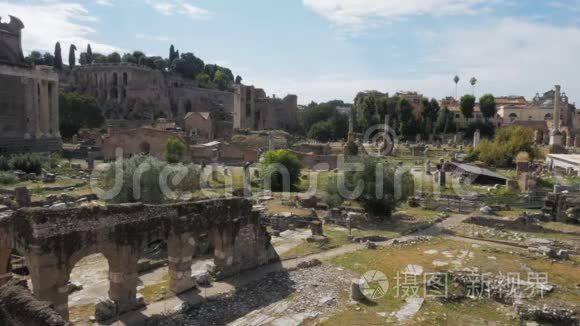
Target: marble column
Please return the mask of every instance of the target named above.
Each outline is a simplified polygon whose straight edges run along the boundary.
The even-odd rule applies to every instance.
[[[52,102],[51,109],[52,110],[51,115],[51,124],[52,134],[56,139],[61,137],[60,133],[59,118],[59,85],[58,81],[52,82],[52,89],[51,98]]]
[[[35,137],[39,139],[42,135],[41,124],[41,104],[40,100],[41,92],[40,81],[38,80],[34,80],[33,83],[33,103],[34,117],[35,123],[34,122],[35,133]]]

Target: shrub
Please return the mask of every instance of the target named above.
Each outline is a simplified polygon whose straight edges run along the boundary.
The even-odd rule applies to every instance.
[[[115,185],[117,170],[120,170],[122,183],[118,193],[111,196],[106,200],[116,203],[139,202],[157,204],[179,200],[190,199],[186,197],[199,187],[199,183],[200,171],[192,165],[174,164],[169,164],[166,162],[147,155],[141,155],[112,163],[109,167],[99,178],[99,185],[105,190],[113,189]],[[174,192],[175,198],[168,198],[162,189],[164,189],[160,182],[160,178],[162,171],[167,173],[164,184],[166,184],[169,190]],[[186,172],[185,176],[176,184],[174,178],[178,176],[177,172]]]
[[[295,190],[299,184],[301,172],[303,165],[297,156],[287,150],[279,149],[280,150],[269,151],[265,153],[261,164],[261,175],[263,175],[265,180],[270,180],[271,184],[271,191],[280,192],[287,190]],[[284,177],[283,173],[288,172],[289,185],[284,184]]]
[[[344,186],[349,190],[355,190],[361,181],[363,186],[362,191],[357,200],[362,203],[368,213],[372,216],[376,216],[386,218],[390,217],[393,211],[398,204],[413,195],[414,191],[414,180],[412,175],[407,171],[398,171],[393,167],[381,161],[377,158],[367,156],[350,159],[349,163],[358,165],[357,171],[348,171],[344,172]],[[337,196],[344,200],[343,195],[339,193],[337,181],[340,181],[340,177],[329,181],[326,187],[327,197],[334,203],[339,202]],[[382,194],[376,190],[382,185]]]
[[[17,177],[14,174],[6,172],[0,172],[0,184],[5,185],[10,185],[15,184],[19,181]]]
[[[522,126],[508,126],[498,130],[493,141],[482,140],[476,150],[480,160],[490,165],[498,167],[508,167],[513,166],[516,156],[521,152],[526,152],[529,156],[530,160],[541,157],[541,155],[534,142],[533,130]]]
[[[3,156],[0,156],[0,171],[10,171],[11,169],[10,161],[7,157]]]
[[[51,153],[53,154],[50,154],[44,164],[45,166],[45,168],[52,170],[57,168],[61,161],[63,160],[60,154],[55,153]]]
[[[15,170],[19,170],[24,172],[29,173],[41,174],[42,170],[42,160],[38,155],[34,154],[21,154],[12,157],[10,161],[10,166]]]
[[[185,150],[185,146],[182,141],[176,138],[170,138],[165,145],[164,154],[166,160],[170,163],[176,163],[180,162],[183,156],[183,154]]]

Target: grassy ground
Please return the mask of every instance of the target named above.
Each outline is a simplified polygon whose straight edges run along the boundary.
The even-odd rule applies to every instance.
[[[357,311],[354,306],[345,309],[330,318],[325,324],[330,325],[339,325],[356,324],[361,325],[384,324],[386,319],[376,314],[381,312],[392,313],[404,305],[404,299],[396,296],[396,277],[409,263],[423,266],[426,272],[446,272],[452,265],[441,267],[432,266],[433,259],[451,263],[453,260],[461,262],[461,267],[474,267],[483,272],[501,273],[518,272],[525,281],[529,270],[549,273],[549,282],[557,285],[555,292],[547,296],[544,302],[555,304],[561,302],[574,303],[580,302],[580,289],[575,287],[580,281],[580,267],[570,262],[552,264],[550,261],[514,255],[507,252],[499,252],[483,247],[475,248],[465,243],[437,239],[430,242],[402,248],[389,248],[357,252],[332,259],[331,263],[351,270],[360,275],[370,270],[377,270],[383,272],[391,283],[386,296],[372,303],[363,306]],[[487,299],[474,300],[468,299],[460,303],[442,303],[434,299],[428,299],[417,315],[407,323],[411,325],[425,325],[440,324],[455,325],[496,323],[498,325],[518,325],[506,313],[510,309]],[[463,259],[458,258],[462,250],[469,254]],[[437,250],[437,254],[427,255],[426,250]],[[442,252],[455,256],[448,259]],[[419,294],[423,295],[421,284]],[[422,278],[417,281],[422,284]]]
[[[173,297],[174,295],[169,289],[169,275],[165,275],[162,279],[162,281],[154,284],[148,284],[138,291],[139,294],[143,295],[145,302],[148,304],[155,302],[164,300]]]
[[[72,323],[77,323],[83,321],[88,321],[95,313],[95,304],[89,304],[85,305],[81,305],[69,308],[69,318]]]

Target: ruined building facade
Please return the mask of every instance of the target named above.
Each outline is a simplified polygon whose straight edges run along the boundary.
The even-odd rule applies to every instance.
[[[169,118],[181,124],[186,114],[190,112],[211,112],[218,124],[230,129],[234,128],[259,130],[266,129],[286,129],[297,120],[297,96],[290,95],[283,99],[267,97],[264,90],[242,85],[234,85],[234,91],[200,88],[195,81],[184,79],[174,73],[152,69],[144,66],[128,63],[84,65],[70,71],[65,71],[61,75],[64,91],[94,96],[108,120],[151,121],[160,118]]]
[[[275,261],[280,260],[270,242],[270,237],[257,212],[253,211],[251,201],[241,198],[230,198],[195,202],[188,202],[166,205],[127,204],[77,208],[58,211],[40,208],[24,208],[15,212],[13,216],[0,216],[0,286],[11,280],[8,265],[10,254],[15,249],[24,256],[30,275],[34,296],[40,300],[49,302],[63,318],[68,319],[68,286],[70,274],[76,263],[84,257],[98,253],[104,254],[109,266],[109,303],[118,315],[136,308],[143,303],[137,297],[138,275],[138,261],[146,245],[155,241],[166,241],[168,251],[168,262],[169,290],[178,295],[195,287],[192,277],[192,264],[205,236],[213,248],[215,269],[212,273],[217,280]]]
[[[0,154],[9,154],[19,152],[53,152],[62,150],[62,144],[59,129],[59,81],[58,76],[51,67],[42,66],[30,67],[24,60],[21,43],[21,32],[24,27],[23,23],[17,18],[10,16],[10,23],[0,23]]]

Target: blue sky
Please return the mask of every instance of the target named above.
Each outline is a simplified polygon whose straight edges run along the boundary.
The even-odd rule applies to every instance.
[[[546,91],[559,83],[574,101],[580,89],[580,67],[577,63],[580,56],[580,0],[292,0],[17,0],[0,0],[0,15],[6,22],[8,13],[20,17],[25,25],[23,45],[26,50],[52,50],[54,43],[60,40],[66,50],[71,42],[83,50],[90,41],[93,51],[103,53],[141,50],[150,55],[168,56],[168,47],[173,44],[182,52],[193,52],[207,63],[216,63],[227,66],[244,78],[244,83],[265,88],[268,93],[282,96],[288,93],[298,94],[300,103],[338,99],[351,101],[358,91],[373,89],[392,93],[401,90],[415,90],[431,97],[441,98],[456,93],[452,79],[455,74],[460,75],[459,94],[472,93],[468,80],[474,75],[479,81],[475,90],[476,95],[490,92],[496,95],[523,95],[530,98],[537,92]]]

